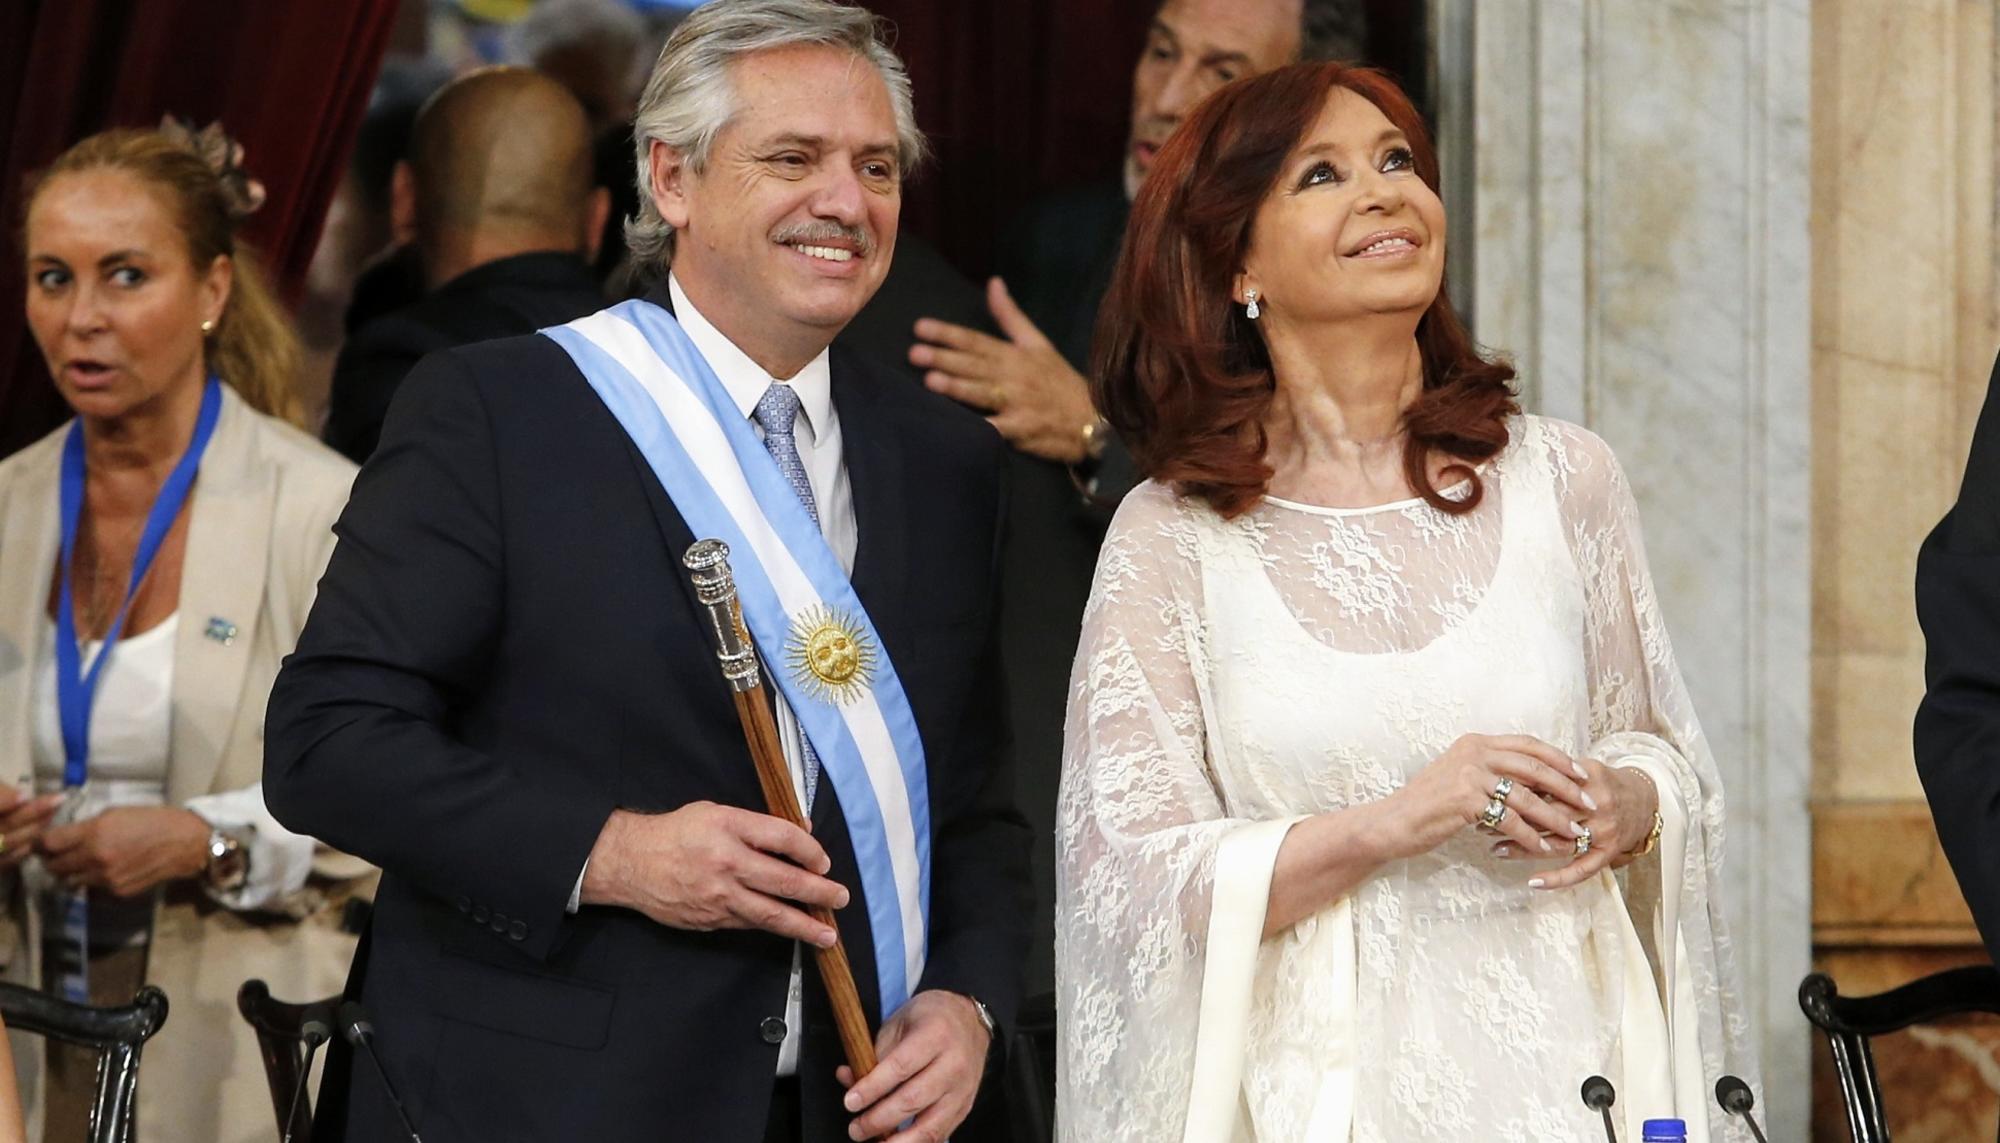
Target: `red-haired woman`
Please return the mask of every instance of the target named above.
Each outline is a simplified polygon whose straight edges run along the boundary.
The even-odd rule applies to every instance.
[[[1061,798],[1057,962],[1064,1037],[1059,1115],[1065,1140],[1594,1139],[1603,1125],[1577,1098],[1585,1076],[1611,1077],[1632,1138],[1642,1117],[1687,1117],[1692,1140],[1735,1132],[1703,1096],[1719,1073],[1752,1071],[1718,899],[1722,806],[1717,774],[1672,656],[1647,572],[1631,492],[1606,444],[1582,428],[1518,413],[1506,364],[1480,357],[1441,290],[1446,232],[1434,154],[1408,99],[1379,72],[1305,63],[1234,84],[1207,100],[1166,145],[1138,198],[1100,329],[1099,402],[1151,479],[1124,502],[1103,551],[1075,669]]]

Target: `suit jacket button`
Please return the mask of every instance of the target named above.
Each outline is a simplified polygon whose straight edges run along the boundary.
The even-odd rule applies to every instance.
[[[471,903],[469,897],[460,894],[455,900],[456,908],[462,913],[468,913],[471,909]]]
[[[787,1029],[785,1021],[775,1016],[765,1018],[760,1025],[760,1034],[763,1041],[768,1044],[775,1045],[782,1044],[786,1037]]]
[[[490,928],[495,934],[503,934],[507,931],[508,919],[504,914],[496,910],[492,913]]]
[[[489,912],[486,906],[482,905],[476,905],[471,907],[470,914],[472,921],[476,924],[484,924],[488,921]]]
[[[528,932],[528,928],[524,921],[517,919],[510,922],[507,935],[516,942],[524,940]]]

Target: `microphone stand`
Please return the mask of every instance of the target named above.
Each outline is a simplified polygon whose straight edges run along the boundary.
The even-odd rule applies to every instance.
[[[718,661],[731,693],[749,747],[769,813],[810,832],[810,822],[799,804],[764,687],[755,650],[742,619],[726,543],[706,538],[691,546],[682,559],[715,634]],[[878,1061],[850,964],[830,909],[813,905],[808,910],[815,920],[835,930],[836,940],[832,947],[815,949],[815,959],[829,999],[846,1059],[857,1080],[871,1072]]]
[[[341,1033],[348,1042],[368,1056],[379,1076],[400,1124],[413,1143],[421,1143],[420,1137],[411,1122],[387,1071],[373,1045],[373,1029],[365,1011],[359,1003],[351,1000],[340,1004],[338,1015]]]
[[[295,1084],[286,1115],[283,1143],[291,1143],[297,1126],[300,1102],[308,1082],[317,1050],[331,1039],[332,1029],[324,1005],[312,1005],[306,1012],[301,1024],[301,1039],[305,1048],[304,1062]]]
[[[1618,1143],[1610,1108],[1615,1104],[1616,1097],[1615,1090],[1609,1080],[1600,1075],[1592,1075],[1585,1080],[1581,1089],[1581,1098],[1586,1107],[1601,1114],[1608,1143]]]
[[[1734,1075],[1724,1075],[1718,1080],[1714,1090],[1718,1104],[1728,1115],[1743,1117],[1757,1143],[1769,1143],[1752,1112],[1755,1105],[1755,1096],[1745,1081]]]

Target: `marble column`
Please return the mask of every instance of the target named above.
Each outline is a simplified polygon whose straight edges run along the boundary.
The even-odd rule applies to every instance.
[[[1471,41],[1440,44],[1439,60],[1470,59],[1469,75],[1441,75],[1446,116],[1461,108],[1461,120],[1440,124],[1448,162],[1473,164],[1472,201],[1449,203],[1460,235],[1469,236],[1470,304],[1476,335],[1518,362],[1529,409],[1585,424],[1610,441],[1630,475],[1643,515],[1649,556],[1682,668],[1721,764],[1730,804],[1727,851],[1734,940],[1766,1090],[1764,1106],[1773,1139],[1806,1139],[1810,1041],[1794,995],[1810,966],[1809,703],[1810,510],[1808,0],[1436,0],[1440,33]]]

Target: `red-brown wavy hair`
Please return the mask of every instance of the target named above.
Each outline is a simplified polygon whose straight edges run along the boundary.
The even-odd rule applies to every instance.
[[[1316,61],[1292,65],[1232,83],[1206,99],[1164,145],[1138,194],[1096,332],[1093,388],[1099,408],[1129,448],[1142,474],[1205,500],[1226,518],[1249,510],[1264,493],[1271,476],[1264,423],[1276,393],[1270,358],[1260,333],[1231,297],[1232,285],[1247,253],[1254,218],[1279,177],[1283,163],[1318,118],[1332,89],[1345,88],[1372,102],[1407,137],[1418,175],[1435,192],[1440,184],[1436,154],[1420,116],[1395,81],[1376,69]],[[1518,412],[1511,364],[1481,355],[1441,286],[1415,330],[1424,373],[1421,394],[1404,413],[1406,479],[1427,503],[1446,513],[1468,512],[1479,503],[1483,489],[1473,465],[1497,455],[1508,442],[1507,418]],[[1460,498],[1444,498],[1430,475],[1428,459],[1435,452],[1447,456],[1446,483],[1469,479],[1470,494]]]

